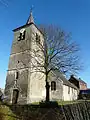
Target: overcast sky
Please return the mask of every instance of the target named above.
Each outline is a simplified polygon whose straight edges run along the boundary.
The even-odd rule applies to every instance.
[[[84,70],[79,73],[78,76],[79,77],[83,80],[87,82],[89,88],[90,86],[90,0],[0,0],[0,88],[4,88],[5,87],[6,73],[8,69],[8,64],[11,47],[13,39],[13,34],[12,30],[16,28],[25,24],[28,18],[30,11],[30,9],[32,5],[34,6],[33,10],[33,14],[35,21],[36,24],[54,24],[59,26],[66,31],[72,33],[72,39],[77,42],[80,46],[81,49],[80,56],[84,66]]]

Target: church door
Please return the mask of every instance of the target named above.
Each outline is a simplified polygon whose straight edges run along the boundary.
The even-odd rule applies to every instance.
[[[18,89],[14,89],[13,91],[13,95],[12,102],[13,104],[17,104],[17,100],[18,100],[19,93]]]

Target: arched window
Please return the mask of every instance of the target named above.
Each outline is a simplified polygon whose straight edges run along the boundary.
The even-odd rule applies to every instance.
[[[51,83],[51,90],[56,90],[56,83],[57,82],[53,81]]]

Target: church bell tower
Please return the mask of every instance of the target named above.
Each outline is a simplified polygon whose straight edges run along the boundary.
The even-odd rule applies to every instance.
[[[40,76],[44,76],[40,73],[38,73],[36,74],[31,72],[31,70],[32,62],[35,60],[32,60],[31,53],[32,49],[35,48],[36,50],[36,44],[37,34],[39,39],[39,40],[44,41],[44,39],[43,35],[39,29],[37,27],[34,22],[33,16],[31,10],[30,15],[25,25],[19,27],[13,30],[14,34],[14,37],[11,49],[11,53],[9,59],[8,69],[6,78],[5,93],[6,97],[7,95],[7,101],[14,104],[18,103],[21,104],[29,103],[43,100],[44,98],[45,100],[45,95],[42,93],[45,93],[45,82],[44,77],[40,79]]]

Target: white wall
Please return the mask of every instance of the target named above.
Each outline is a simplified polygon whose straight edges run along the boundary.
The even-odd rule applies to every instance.
[[[76,89],[69,87],[71,88],[67,87],[69,86],[63,85],[63,100],[66,101],[71,101],[76,100],[78,95],[78,91]],[[68,89],[70,89],[70,92],[68,92]]]

